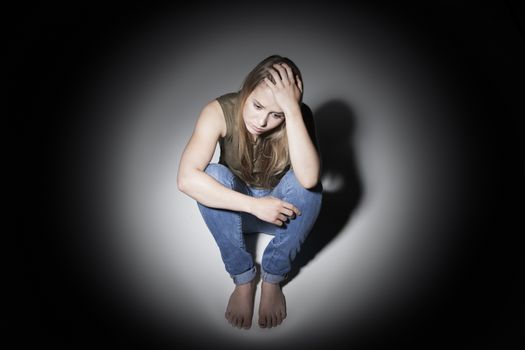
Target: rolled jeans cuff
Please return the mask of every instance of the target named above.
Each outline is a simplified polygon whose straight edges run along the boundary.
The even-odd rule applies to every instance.
[[[265,271],[261,267],[261,277],[264,282],[270,283],[277,284],[281,282],[287,278],[287,274],[283,275],[279,275],[271,274]]]
[[[240,274],[235,275],[231,275],[231,276],[233,280],[236,285],[249,283],[251,281],[255,278],[256,274],[256,267],[254,266],[250,269]]]

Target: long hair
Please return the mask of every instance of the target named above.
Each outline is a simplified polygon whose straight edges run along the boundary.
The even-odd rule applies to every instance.
[[[242,167],[240,177],[246,182],[250,184],[257,183],[266,188],[271,188],[277,185],[276,177],[282,174],[290,163],[286,125],[286,120],[265,136],[260,135],[262,143],[259,148],[258,171],[254,173],[254,168],[255,164],[254,160],[256,156],[253,152],[253,143],[251,136],[244,123],[242,114],[247,98],[257,86],[263,82],[264,78],[268,78],[275,83],[273,77],[269,71],[273,64],[284,63],[291,67],[294,77],[298,76],[302,83],[302,76],[297,66],[289,58],[276,55],[272,55],[262,61],[248,74],[244,80],[239,93],[238,103],[235,116],[239,132],[238,146],[238,150]],[[301,95],[299,103],[302,101],[302,92]]]

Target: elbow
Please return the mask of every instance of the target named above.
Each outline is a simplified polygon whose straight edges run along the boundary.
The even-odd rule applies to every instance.
[[[316,162],[306,167],[293,167],[296,178],[300,185],[304,188],[308,190],[312,189],[318,185],[320,181],[321,176],[320,175],[321,171],[320,169],[319,162]],[[296,171],[296,169],[301,169],[301,171]]]
[[[177,182],[178,190],[181,192],[186,193],[188,185],[187,182],[188,182],[186,178],[181,176],[179,176],[177,180]]]
[[[294,171],[296,179],[302,187],[308,190],[312,189],[318,185],[320,181],[320,170],[315,170],[317,171],[305,172],[298,172]]]
[[[186,169],[179,172],[177,178],[177,184],[179,191],[189,195],[189,193],[193,191],[193,187],[194,188],[199,185],[197,181],[195,178],[197,174],[193,169],[190,169],[186,170]]]
[[[315,187],[319,182],[319,178],[317,177],[309,179],[298,179],[298,180],[302,187],[308,190],[309,190]]]

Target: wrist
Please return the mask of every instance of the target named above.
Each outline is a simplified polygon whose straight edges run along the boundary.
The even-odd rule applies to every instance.
[[[249,196],[247,196],[247,198],[245,206],[245,212],[254,215],[254,211],[255,205],[257,201],[257,198]]]
[[[302,116],[301,110],[299,104],[295,104],[297,105],[290,106],[284,109],[283,110],[283,114],[284,112],[286,118],[290,118]]]

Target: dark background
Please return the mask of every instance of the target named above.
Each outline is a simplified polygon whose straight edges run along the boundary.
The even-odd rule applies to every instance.
[[[387,21],[394,21],[409,35],[430,48],[457,80],[457,89],[451,93],[460,95],[466,109],[461,124],[468,132],[472,157],[471,182],[475,183],[471,208],[464,208],[463,222],[457,228],[462,238],[459,248],[461,253],[438,290],[403,313],[362,330],[357,338],[345,339],[344,332],[333,342],[361,348],[402,346],[435,347],[460,345],[481,348],[515,349],[523,337],[523,290],[519,290],[519,282],[523,282],[523,262],[520,236],[524,233],[522,222],[524,144],[520,122],[525,116],[523,104],[524,63],[523,14],[515,1],[487,1],[483,2],[437,2],[430,4],[352,5],[363,11],[380,15]],[[20,243],[14,262],[16,276],[14,305],[16,312],[12,322],[18,343],[71,347],[104,345],[154,348],[158,345],[192,345],[182,334],[179,341],[164,338],[121,307],[113,304],[91,290],[68,258],[67,237],[64,226],[67,213],[61,182],[68,166],[64,161],[68,145],[67,130],[78,121],[73,112],[83,89],[90,85],[92,76],[116,46],[128,44],[127,40],[152,24],[159,15],[169,13],[176,19],[197,11],[226,11],[224,6],[195,4],[174,8],[153,8],[144,6],[110,7],[29,6],[12,11],[15,22],[10,31],[14,40],[7,54],[9,120],[16,121],[17,133],[9,136],[17,184],[13,199],[18,217],[16,236]],[[344,4],[327,2],[326,6],[339,6],[344,10]]]

